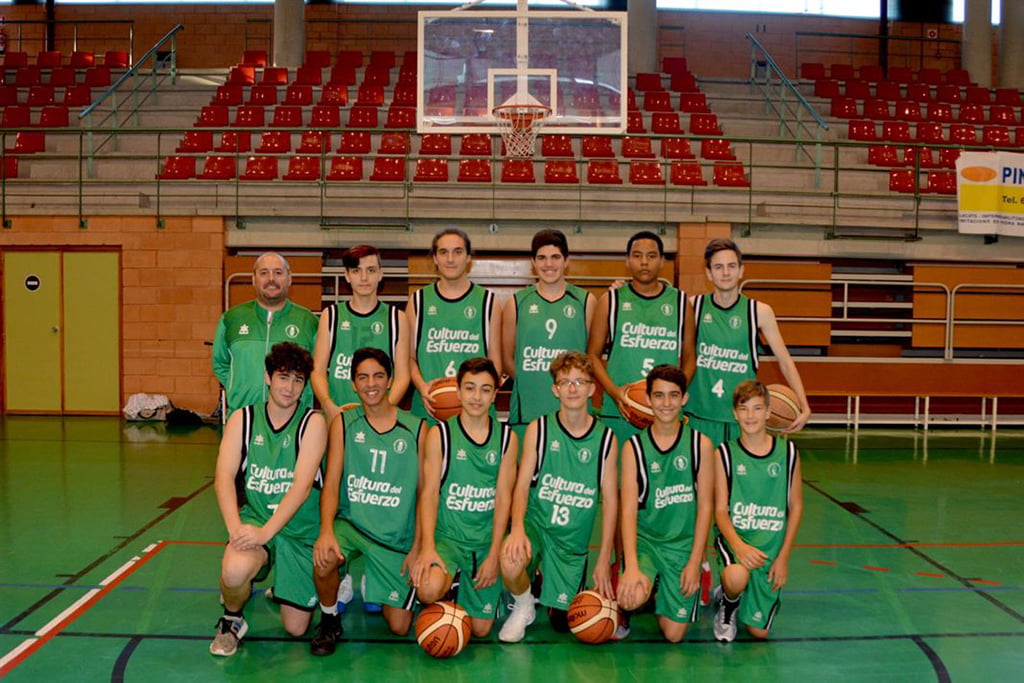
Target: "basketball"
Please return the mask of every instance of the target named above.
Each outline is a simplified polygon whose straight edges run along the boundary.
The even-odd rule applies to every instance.
[[[428,394],[434,402],[434,413],[437,419],[442,421],[461,413],[461,402],[458,395],[457,377],[446,377],[436,381]]]
[[[617,629],[619,621],[619,613],[617,603],[605,598],[595,591],[589,590],[580,592],[571,602],[568,611],[568,623],[571,631],[582,643],[595,644],[603,643],[611,639]]]
[[[470,618],[462,608],[451,602],[438,602],[427,606],[420,612],[415,623],[415,632],[418,643],[427,654],[437,658],[445,658],[452,657],[460,653],[469,641],[471,636]]]
[[[800,403],[796,394],[789,386],[782,384],[770,384],[768,388],[770,396],[770,415],[767,421],[768,429],[779,431],[789,428],[800,413]]]
[[[625,418],[632,426],[643,429],[651,425],[653,421],[653,414],[647,393],[646,380],[642,379],[626,385],[624,389],[624,403],[626,407]]]

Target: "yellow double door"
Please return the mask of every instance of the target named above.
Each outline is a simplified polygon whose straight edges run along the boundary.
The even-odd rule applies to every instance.
[[[95,414],[119,412],[120,406],[120,253],[115,251],[26,251],[8,250],[1,253],[3,269],[3,347],[4,410],[11,413],[74,413]]]

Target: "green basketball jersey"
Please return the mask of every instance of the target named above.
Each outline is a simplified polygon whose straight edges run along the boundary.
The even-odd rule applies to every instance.
[[[339,507],[340,515],[368,537],[384,547],[404,553],[411,549],[415,530],[415,511],[419,470],[418,437],[424,421],[399,409],[395,425],[385,433],[378,433],[369,422],[361,406],[342,413],[344,420],[344,460]]]
[[[629,285],[609,291],[608,327],[610,342],[606,369],[613,382],[620,386],[642,379],[656,366],[662,364],[679,365],[685,319],[685,293],[666,284],[659,294],[652,297],[642,296]],[[602,402],[601,415],[620,417],[615,401],[606,400]]]
[[[696,493],[698,472],[702,464],[700,458],[700,434],[686,425],[681,425],[675,442],[663,452],[654,441],[649,427],[630,439],[636,461],[638,497],[637,534],[654,545],[666,545],[675,548],[692,543],[697,513]],[[702,495],[712,496],[712,491],[705,491]]]
[[[236,477],[236,491],[242,507],[240,515],[248,522],[261,526],[268,521],[292,485],[301,441],[314,410],[299,408],[286,423],[276,430],[271,425],[267,415],[267,403],[246,406],[242,413],[242,457]],[[315,539],[319,533],[319,507],[322,472],[318,470],[309,496],[279,533],[298,539]]]
[[[578,438],[572,436],[563,428],[557,412],[537,419],[537,461],[531,484],[526,517],[526,521],[535,527],[546,531],[551,539],[567,554],[582,554],[587,550],[598,507],[606,461],[612,450],[613,431],[596,418],[587,433]]]
[[[349,302],[329,306],[323,314],[328,316],[328,328],[330,332],[330,359],[327,371],[329,391],[332,400],[339,406],[349,403],[356,403],[360,400],[351,381],[351,362],[353,353],[359,348],[370,347],[384,351],[393,361],[396,351],[399,329],[399,316],[403,314],[395,307],[380,301],[371,313],[363,314],[353,311]]]
[[[476,549],[488,547],[492,540],[497,480],[503,454],[508,447],[511,429],[494,418],[490,418],[489,436],[479,445],[465,431],[457,415],[448,420],[439,423],[441,442],[442,464],[439,507],[437,516],[436,535],[455,541],[459,546],[468,549]]]
[[[549,370],[550,362],[563,352],[569,350],[586,351],[587,338],[586,311],[587,290],[567,283],[565,293],[557,301],[548,301],[539,294],[535,285],[516,292],[514,298],[517,315],[516,334],[516,346],[514,352],[515,378],[510,400],[510,424],[526,424],[543,415],[556,411],[559,407],[558,400],[551,391],[552,380]]]
[[[414,351],[421,374],[427,382],[443,377],[455,377],[461,362],[474,357],[487,356],[490,345],[490,323],[494,314],[495,298],[492,292],[473,283],[459,299],[448,299],[442,296],[435,284],[417,290],[413,296],[412,303],[417,322],[417,329],[413,331]],[[414,390],[411,409],[414,414],[423,417],[427,415],[418,392]]]
[[[694,304],[696,327],[696,366],[695,375],[688,389],[689,399],[685,407],[686,412],[705,419],[726,422],[734,422],[732,400],[735,387],[743,381],[755,378],[758,366],[756,301],[743,295],[727,310],[715,304],[711,295],[700,295],[695,298]]]
[[[739,536],[747,543],[761,549],[772,560],[776,557],[784,541],[790,492],[798,455],[795,444],[789,440],[773,437],[772,448],[766,456],[759,456],[749,453],[738,440],[722,444],[719,448],[719,456],[723,463],[728,484],[728,498],[730,519]]]

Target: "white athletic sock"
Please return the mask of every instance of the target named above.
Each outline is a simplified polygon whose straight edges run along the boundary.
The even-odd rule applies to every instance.
[[[704,563],[703,561],[701,566],[703,571],[711,572],[710,571],[710,566],[709,562],[705,561]]]
[[[320,606],[321,610],[324,614],[333,615],[337,615],[338,613],[337,603],[333,603],[330,605],[325,605],[321,603]]]
[[[528,589],[521,594],[513,594],[513,597],[517,605],[521,604],[525,604],[529,603],[532,604],[533,598],[531,591]]]

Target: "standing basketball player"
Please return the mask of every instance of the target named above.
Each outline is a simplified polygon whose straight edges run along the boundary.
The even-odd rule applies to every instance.
[[[289,300],[288,295],[292,280],[290,266],[284,257],[270,251],[258,257],[254,265],[252,281],[256,294],[256,299],[232,307],[221,316],[215,334],[213,349],[213,370],[225,392],[226,405],[223,415],[225,421],[236,409],[267,400],[266,384],[264,380],[263,363],[272,346],[278,342],[290,341],[311,352],[314,347],[318,321],[309,310]],[[301,405],[312,405],[312,393],[307,383]]]
[[[314,356],[314,368],[311,380],[314,392],[329,423],[340,411],[341,406],[359,401],[350,376],[350,367],[354,350],[364,347],[383,349],[393,361],[394,377],[389,394],[389,401],[396,406],[401,401],[409,384],[409,354],[408,321],[398,308],[379,300],[378,289],[383,276],[378,249],[368,245],[358,245],[346,251],[342,258],[345,279],[352,288],[352,296],[348,301],[332,304],[323,310],[320,319]]]
[[[558,409],[558,401],[549,390],[551,379],[548,371],[551,360],[567,350],[586,351],[588,330],[593,317],[596,302],[594,296],[580,287],[567,283],[565,277],[569,262],[569,249],[565,235],[559,230],[541,230],[533,236],[531,247],[531,261],[538,278],[536,284],[516,292],[504,305],[502,317],[502,367],[514,380],[510,401],[509,424],[521,438],[527,425],[535,419]]]
[[[447,377],[455,377],[462,361],[479,356],[487,356],[501,372],[500,344],[501,316],[493,293],[467,279],[472,257],[470,239],[466,233],[456,228],[448,228],[437,233],[433,239],[430,252],[440,277],[437,283],[421,288],[412,294],[406,309],[413,337],[410,367],[411,379],[415,389],[411,411],[418,416],[435,418],[429,396],[434,381]]]
[[[511,530],[502,547],[501,568],[504,584],[514,597],[513,609],[498,634],[502,642],[519,642],[535,618],[535,602],[530,583],[539,568],[543,578],[539,602],[548,608],[552,624],[557,631],[568,632],[567,609],[572,598],[585,587],[588,557],[588,546],[600,501],[601,509],[601,539],[592,585],[606,598],[613,598],[610,569],[617,518],[617,445],[613,431],[587,412],[588,400],[594,391],[593,368],[587,354],[569,350],[551,362],[552,390],[559,399],[559,411],[536,419],[527,427],[512,501]]]
[[[768,388],[756,381],[745,381],[736,387],[733,398],[735,417],[740,426],[741,437],[720,445],[716,462],[715,522],[720,532],[714,543],[724,566],[721,575],[721,586],[714,592],[719,606],[713,625],[715,639],[729,643],[735,639],[738,621],[742,621],[752,636],[759,639],[767,638],[780,604],[781,589],[788,581],[788,563],[802,516],[802,481],[800,461],[795,443],[770,435],[766,429],[770,409]]]
[[[312,578],[312,544],[316,540],[320,490],[320,465],[326,443],[326,429],[322,415],[299,406],[313,363],[309,352],[291,343],[275,344],[265,361],[265,380],[269,387],[269,398],[265,403],[247,406],[233,413],[226,424],[216,465],[215,492],[229,538],[223,553],[220,581],[224,610],[209,652],[221,656],[232,656],[249,628],[242,614],[254,581],[265,578],[272,565],[275,569],[274,593],[285,629],[296,637],[306,632],[316,603]]]
[[[623,448],[621,488],[621,530],[624,552],[624,569],[618,584],[618,602],[624,610],[636,610],[649,599],[656,580],[660,582],[655,609],[660,630],[669,642],[678,643],[684,638],[689,625],[697,620],[702,560],[708,537],[713,508],[714,476],[713,447],[708,439],[679,420],[686,397],[686,377],[677,366],[660,365],[647,374],[647,390],[654,415],[654,424],[631,438]]]
[[[458,391],[462,408],[461,413],[431,428],[426,441],[423,481],[420,500],[421,548],[411,575],[421,602],[432,603],[445,597],[457,580],[452,597],[470,616],[473,637],[486,637],[491,631],[500,601],[499,562],[501,543],[508,525],[511,497],[516,475],[517,438],[510,428],[489,415],[500,379],[492,361],[479,357],[462,362],[458,374]]]
[[[773,309],[768,304],[751,299],[740,293],[739,288],[743,275],[742,254],[735,243],[727,239],[715,239],[708,243],[704,253],[707,277],[714,289],[713,293],[694,297],[693,302],[696,325],[697,360],[686,410],[693,427],[710,438],[715,445],[738,438],[740,432],[733,416],[732,397],[736,386],[743,381],[755,379],[758,367],[757,334],[761,334],[778,361],[781,372],[798,397],[801,412],[785,433],[798,432],[810,418],[811,413],[800,375],[781,336]]]
[[[618,289],[612,288],[599,299],[589,335],[587,352],[593,362],[595,376],[607,394],[602,404],[600,415],[623,443],[638,431],[624,419],[624,385],[644,378],[655,365],[666,364],[679,365],[688,377],[692,377],[694,364],[694,337],[691,308],[683,292],[658,280],[664,257],[664,246],[660,237],[648,230],[633,235],[627,243],[626,262],[631,278],[628,284]],[[602,357],[607,346],[607,363]]]
[[[361,347],[352,356],[352,377],[362,405],[340,414],[330,425],[325,476],[320,508],[320,534],[313,549],[315,585],[323,615],[310,645],[313,655],[332,655],[343,630],[337,606],[339,567],[362,555],[365,559],[366,600],[383,604],[383,615],[392,633],[406,635],[412,622],[415,596],[406,576],[418,550],[419,530],[416,518],[416,500],[426,427],[424,421],[396,408],[387,398],[393,369],[388,355],[379,349]]]

